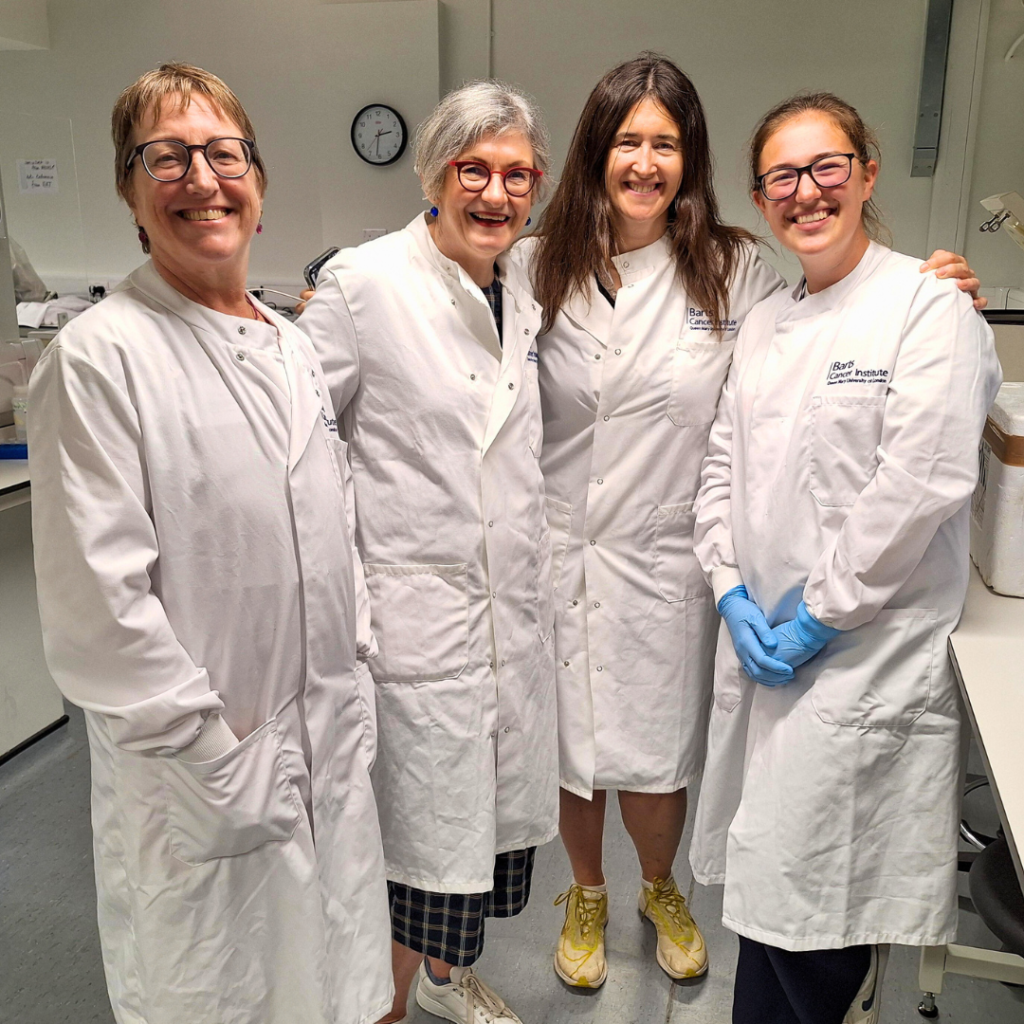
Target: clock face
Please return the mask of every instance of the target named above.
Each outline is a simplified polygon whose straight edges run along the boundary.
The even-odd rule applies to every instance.
[[[405,123],[400,114],[392,108],[383,104],[372,104],[359,111],[352,124],[351,133],[352,143],[359,157],[371,164],[381,166],[393,163],[401,157],[407,145],[407,132]]]

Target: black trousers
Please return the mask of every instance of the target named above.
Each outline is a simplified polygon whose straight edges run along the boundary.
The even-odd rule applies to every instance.
[[[733,1024],[841,1024],[869,970],[871,946],[865,945],[834,949],[793,952],[783,950],[740,936],[740,950],[734,987]]]

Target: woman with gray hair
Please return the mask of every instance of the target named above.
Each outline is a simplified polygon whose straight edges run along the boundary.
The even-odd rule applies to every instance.
[[[504,84],[479,81],[447,95],[419,130],[415,166],[432,209],[396,233],[340,253],[322,269],[317,289],[300,321],[322,360],[338,422],[348,441],[359,517],[357,532],[379,653],[370,661],[379,725],[374,781],[381,819],[391,909],[396,1000],[386,1022],[402,1020],[412,979],[418,970],[417,1003],[442,1018],[475,1024],[515,1024],[520,1019],[471,969],[482,950],[485,918],[518,915],[528,900],[535,847],[557,834],[558,791],[549,542],[540,469],[541,419],[535,340],[542,316],[522,271],[503,255],[525,225],[548,164],[548,140],[532,102]]]

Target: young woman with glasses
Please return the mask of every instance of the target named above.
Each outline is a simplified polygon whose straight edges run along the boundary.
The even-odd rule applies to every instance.
[[[364,565],[378,655],[370,660],[379,729],[374,781],[379,803],[391,907],[396,999],[386,1021],[402,1020],[414,975],[418,1006],[446,1019],[473,1024],[516,1024],[520,1018],[472,969],[483,948],[485,920],[519,914],[529,897],[535,847],[553,838],[557,829],[557,768],[550,559],[540,468],[541,420],[536,341],[541,315],[523,272],[504,255],[528,219],[548,162],[547,138],[534,105],[509,87],[483,81],[448,94],[418,131],[415,166],[432,209],[400,231],[337,255],[324,269],[300,322],[321,355],[341,431],[349,442],[359,520],[356,540]]]
[[[686,786],[701,773],[719,615],[693,550],[694,503],[711,428],[740,325],[754,304],[784,287],[783,279],[760,259],[753,235],[721,223],[712,178],[712,159],[703,108],[693,84],[669,59],[646,52],[606,73],[588,98],[574,135],[561,179],[537,234],[516,248],[528,266],[545,316],[538,354],[545,432],[542,460],[554,557],[561,794],[560,830],[574,872],[554,965],[559,976],[571,986],[599,987],[608,975],[603,936],[608,904],[602,855],[606,792],[617,789],[620,809],[640,862],[639,909],[657,928],[657,961],[673,979],[700,975],[708,968],[705,943],[672,876],[686,814]],[[956,262],[945,270],[970,279],[968,267]],[[960,260],[936,253],[933,264]]]
[[[968,579],[969,501],[977,477],[979,437],[1001,378],[991,333],[966,296],[948,282],[920,274],[917,260],[886,249],[873,198],[879,171],[876,140],[851,105],[826,93],[796,97],[764,115],[750,152],[752,196],[778,241],[800,259],[801,282],[759,303],[746,317],[710,438],[696,505],[695,549],[727,625],[718,644],[708,754],[690,857],[698,881],[725,883],[724,923],[741,936],[732,1020],[741,1024],[876,1024],[887,944],[942,945],[955,937],[960,710],[945,641],[960,616]]]

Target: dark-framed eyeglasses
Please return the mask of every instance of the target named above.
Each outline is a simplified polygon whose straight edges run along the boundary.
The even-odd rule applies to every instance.
[[[493,175],[502,177],[503,186],[507,194],[514,197],[523,197],[531,192],[537,180],[543,176],[543,170],[527,167],[514,167],[506,171],[493,171],[485,164],[475,161],[449,161],[449,165],[456,168],[459,181],[463,188],[471,192],[483,192],[487,187]]]
[[[848,181],[852,173],[852,161],[857,157],[855,153],[826,155],[803,167],[785,167],[773,169],[755,179],[758,187],[767,200],[776,202],[791,198],[798,189],[802,174],[807,173],[818,187],[825,189],[838,187]]]
[[[141,144],[134,149],[127,162],[126,171],[137,157],[141,157],[143,167],[150,176],[159,181],[170,182],[182,179],[189,172],[195,151],[201,151],[210,167],[219,178],[232,179],[243,177],[252,167],[255,144],[253,140],[241,138],[226,137],[214,139],[203,145],[188,145],[176,140],[154,140]]]

